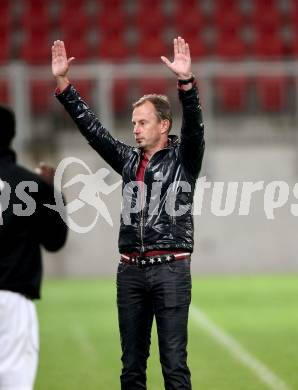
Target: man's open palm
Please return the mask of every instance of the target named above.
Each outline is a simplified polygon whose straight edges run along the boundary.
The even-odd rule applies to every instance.
[[[52,72],[55,77],[59,77],[59,76],[63,77],[67,74],[69,67],[70,63],[74,60],[74,57],[67,59],[66,51],[65,49],[64,42],[59,40],[53,43],[52,50]]]
[[[168,66],[171,71],[175,73],[179,77],[184,77],[188,78],[191,74],[191,62],[190,51],[188,43],[186,43],[184,39],[180,37],[174,39],[174,59],[172,63],[166,57],[162,56],[161,58],[164,63]]]

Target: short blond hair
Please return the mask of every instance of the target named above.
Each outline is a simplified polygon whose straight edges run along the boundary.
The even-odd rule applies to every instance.
[[[131,105],[133,109],[142,105],[148,101],[152,103],[155,108],[157,119],[158,117],[159,121],[164,120],[168,120],[169,122],[169,127],[168,131],[170,131],[172,126],[172,113],[170,103],[168,97],[164,95],[156,94],[148,94],[143,96]]]

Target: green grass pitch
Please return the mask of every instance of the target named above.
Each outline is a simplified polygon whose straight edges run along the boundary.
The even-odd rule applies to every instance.
[[[90,280],[46,280],[43,287],[43,299],[38,303],[41,343],[40,360],[35,390],[116,390],[120,389],[119,381],[120,365],[120,345],[117,320],[115,280],[92,279]],[[193,277],[192,305],[203,311],[211,321],[235,339],[248,352],[268,367],[272,372],[286,383],[289,389],[298,389],[298,275],[276,275],[268,276],[225,276]],[[190,315],[189,326],[189,363],[192,373],[193,390],[258,390],[270,388],[260,380],[255,372],[243,364],[228,349],[224,347]],[[153,327],[151,353],[148,363],[148,390],[163,390],[163,381],[159,364],[156,331]]]

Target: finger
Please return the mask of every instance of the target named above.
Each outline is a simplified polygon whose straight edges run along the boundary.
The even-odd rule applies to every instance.
[[[181,43],[181,38],[179,35],[178,40],[178,52],[181,53],[182,52]]]
[[[176,37],[174,40],[174,55],[175,57],[178,53],[178,41]]]
[[[181,43],[181,53],[185,55],[186,50],[185,47],[185,41],[182,37],[180,41]]]
[[[59,40],[57,40],[56,43],[57,52],[57,56],[63,56],[63,42]]]
[[[64,43],[63,41],[58,41],[59,43],[58,42],[59,47],[58,45],[59,49],[59,55],[65,58],[66,58],[66,52],[65,48]]]
[[[186,43],[185,46],[185,53],[187,57],[190,57],[190,48],[188,43]]]
[[[161,59],[170,69],[171,67],[171,63],[166,57],[162,56],[161,55]]]
[[[55,42],[54,45],[55,58],[57,58],[59,55],[59,48],[57,44],[57,42]]]
[[[69,66],[71,63],[72,62],[75,60],[75,57],[72,57],[67,60]]]
[[[60,52],[59,45],[59,41],[54,41],[54,48],[56,56],[57,57],[59,56]]]
[[[61,50],[62,54],[66,57],[66,51],[65,46],[63,41],[61,41]]]
[[[57,51],[55,43],[55,41],[52,46],[52,57],[54,60],[57,56]]]

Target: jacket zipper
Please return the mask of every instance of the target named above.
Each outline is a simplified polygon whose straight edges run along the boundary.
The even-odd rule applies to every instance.
[[[143,234],[143,216],[144,198],[144,184],[145,172],[149,163],[149,161],[144,171],[143,183],[141,195],[142,196],[141,201],[141,215],[140,228],[141,246],[141,255],[144,251]],[[135,178],[136,176],[137,170],[141,160],[141,153],[139,156],[138,162],[136,165],[135,174]]]
[[[143,181],[142,188],[141,197],[142,195],[141,202],[141,220],[140,224],[141,246],[141,255],[143,254],[145,250],[144,249],[143,235],[144,223],[144,193],[145,177],[146,171],[150,162],[149,160],[148,163],[144,171]]]
[[[142,192],[141,205],[141,218],[140,227],[141,245],[141,255],[145,252],[144,245],[143,236],[144,236],[143,232],[144,226],[144,188],[146,171],[155,154],[159,152],[160,151],[156,151],[151,157],[144,171],[143,182]],[[169,149],[169,147],[167,147],[161,150],[168,149]],[[138,167],[140,160],[137,166]],[[137,173],[137,169],[136,167],[136,171]]]

